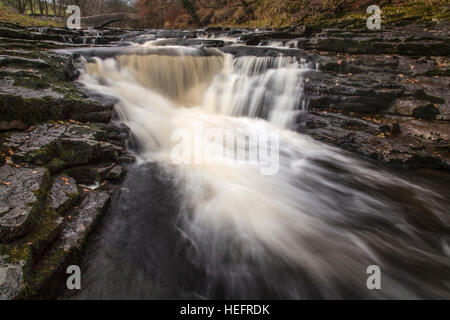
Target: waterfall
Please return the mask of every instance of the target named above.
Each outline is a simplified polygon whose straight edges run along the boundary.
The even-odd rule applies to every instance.
[[[291,129],[299,113],[305,109],[305,100],[303,94],[303,79],[302,75],[308,68],[306,63],[297,62],[296,58],[287,56],[267,57],[241,57],[234,60],[228,55],[227,71],[215,78],[212,84],[205,93],[202,109],[231,116],[254,118],[258,117],[266,119],[277,127],[285,129]]]
[[[121,121],[130,127],[140,146],[138,156],[141,162],[156,162],[163,168],[177,188],[179,211],[173,227],[190,246],[189,262],[205,272],[204,286],[196,293],[196,297],[255,298],[273,297],[280,298],[418,298],[418,288],[428,288],[427,294],[432,297],[449,297],[448,284],[437,279],[450,265],[449,255],[445,253],[447,238],[438,233],[434,242],[422,241],[426,233],[421,223],[413,224],[410,219],[430,219],[443,226],[449,223],[440,197],[430,191],[355,158],[351,155],[292,130],[299,115],[305,111],[306,100],[303,94],[304,73],[308,68],[308,64],[293,57],[234,57],[209,49],[153,46],[148,54],[122,54],[104,59],[96,58],[86,63],[79,80],[91,90],[119,98],[117,109]],[[233,130],[245,138],[255,132],[277,134],[279,152],[276,157],[278,169],[274,175],[261,175],[261,163],[244,163],[228,161],[230,156],[220,153],[221,163],[196,163],[174,164],[171,155],[176,145],[172,133],[181,129],[196,138],[192,151],[192,158],[199,156],[208,140],[195,135],[197,126],[220,133]],[[383,291],[369,291],[366,286],[366,268],[372,264],[383,268]],[[435,272],[424,275],[406,267],[400,262],[411,258],[419,265],[425,265]],[[267,145],[250,144],[241,148],[257,147],[266,153],[272,151]],[[218,139],[215,143],[220,148],[225,141]],[[411,208],[410,200],[417,204]]]

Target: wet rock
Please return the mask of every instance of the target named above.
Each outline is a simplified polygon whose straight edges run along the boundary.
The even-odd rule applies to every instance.
[[[27,125],[21,121],[19,120],[14,120],[10,121],[0,121],[0,131],[2,131],[16,129],[22,130],[27,128]]]
[[[450,104],[443,104],[437,106],[438,112],[438,114],[436,118],[437,119],[439,120],[450,121]]]
[[[414,29],[396,28],[390,29],[386,28],[377,32],[364,31],[360,30],[348,31],[343,31],[339,29],[327,29],[315,35],[315,37],[299,43],[300,48],[309,49],[314,49],[323,51],[334,52],[360,54],[399,54],[409,56],[427,56],[431,52],[437,56],[447,56],[450,52],[450,44],[441,37],[436,35],[435,30],[430,29],[425,32]]]
[[[73,263],[80,254],[82,247],[107,205],[116,185],[105,180],[109,173],[112,181],[121,175],[118,165],[121,156],[127,156],[125,144],[130,131],[127,127],[110,124],[113,114],[113,106],[118,100],[93,95],[72,82],[78,75],[76,61],[77,57],[68,51],[38,51],[44,49],[82,47],[84,42],[109,43],[121,40],[124,31],[111,30],[93,31],[86,30],[76,31],[53,28],[22,28],[0,24],[0,132],[0,172],[0,299],[19,299],[48,296],[55,297],[52,290],[60,290],[67,264]],[[96,184],[95,192],[85,188],[79,190],[77,184]],[[100,175],[96,168],[110,166]],[[49,172],[56,175],[51,179]]]
[[[304,31],[305,30],[301,30],[303,31],[302,33],[280,32],[266,32],[250,33],[241,35],[240,40],[244,41],[247,45],[257,45],[264,41],[271,40],[285,40],[298,38],[302,36]]]
[[[64,221],[63,217],[51,210],[45,209],[38,218],[39,223],[30,235],[23,239],[23,241],[20,245],[13,247],[12,253],[14,249],[28,256],[26,267],[33,268],[39,263],[46,251],[56,239],[60,236]]]
[[[300,35],[305,36],[310,36],[312,31],[311,28],[306,25],[296,25],[298,26],[293,26],[286,29],[285,31]]]
[[[157,41],[156,45],[161,46],[168,45],[189,46],[198,46],[211,47],[215,47],[219,48],[224,46],[225,42],[221,40],[196,39],[169,39],[167,40],[161,40]]]
[[[107,44],[118,41],[122,38],[119,37],[125,33],[120,30],[112,31],[114,30],[72,30],[56,28],[31,28],[25,29],[4,27],[0,27],[0,37],[13,40],[16,42],[25,42],[41,44],[53,44],[53,47],[63,46],[67,47],[75,45],[83,45],[87,43],[83,39],[90,36],[95,38],[95,43],[102,44]]]
[[[95,167],[89,166],[80,166],[76,167],[70,168],[64,171],[67,175],[75,179],[76,183],[81,186],[88,186],[95,185],[99,182],[101,178],[103,178]]]
[[[80,250],[88,236],[98,221],[100,217],[109,203],[111,196],[108,192],[102,191],[93,191],[88,193],[81,203],[78,210],[74,212],[69,221],[63,230],[61,238],[58,242],[58,246],[66,252],[73,250]]]
[[[158,30],[156,33],[156,37],[159,38],[195,38],[196,36],[196,32],[194,31],[171,30],[170,30]]]
[[[437,109],[433,104],[429,104],[422,106],[418,107],[413,110],[412,114],[415,118],[427,120],[434,120],[438,114],[439,112]]]
[[[63,98],[60,94],[50,90],[37,91],[18,87],[11,91],[7,91],[5,95],[1,93],[4,89],[0,88],[0,121],[21,121],[28,125],[50,120],[67,120],[71,119],[82,122],[109,122],[112,117],[112,105],[102,105],[86,100],[77,100],[73,101]]]
[[[231,54],[236,57],[249,56],[265,57],[269,56],[273,57],[274,56],[280,56],[282,55],[287,56],[291,56],[308,59],[307,61],[314,61],[313,55],[303,51],[296,49],[288,49],[265,47],[250,47],[237,45],[235,46],[226,46],[222,48],[219,48],[220,51]]]
[[[130,36],[125,38],[125,39],[129,39],[131,44],[132,43],[143,44],[149,41],[157,40],[154,34],[148,35],[150,34],[146,34],[144,35],[136,35],[138,36],[130,35]]]
[[[106,179],[106,178],[108,174],[115,165],[114,163],[107,163],[100,165],[95,168],[98,174],[101,180]]]
[[[392,125],[391,134],[395,135],[397,134],[401,134],[401,128],[399,123],[397,122],[396,122]]]
[[[86,241],[101,217],[109,203],[111,195],[114,189],[108,190],[97,190],[87,193],[77,209],[66,215],[64,223],[60,226],[58,235],[46,250],[43,256],[40,256],[39,263],[35,264],[27,275],[27,291],[20,294],[25,297],[40,298],[47,297],[53,299],[64,290],[67,277],[66,270],[67,266],[71,264],[78,264],[80,255]]]
[[[10,115],[4,115],[4,119],[8,120],[17,115],[21,122],[32,124],[38,121],[42,117],[46,117],[51,118],[53,113],[59,112],[54,108],[50,107],[39,109],[40,107],[45,101],[51,102],[55,99],[59,99],[63,98],[63,95],[48,88],[39,88],[39,90],[17,86],[15,84],[14,80],[6,78],[2,81],[0,81],[0,107],[6,112],[16,107],[15,111]],[[26,112],[33,111],[33,107],[41,113],[34,118],[31,114],[26,115]],[[36,105],[32,106],[33,101]],[[11,105],[6,106],[7,102]],[[32,108],[28,108],[29,105]]]
[[[450,169],[450,152],[441,148],[441,143],[449,140],[449,129],[445,124],[431,123],[426,121],[406,119],[399,121],[387,119],[383,119],[384,123],[377,125],[382,120],[367,118],[355,121],[353,117],[330,113],[317,113],[313,112],[307,116],[306,123],[298,129],[316,139],[366,156],[399,168],[407,169],[420,168]],[[391,128],[390,133],[387,127]]]
[[[17,67],[26,68],[49,68],[50,64],[41,59],[29,59],[21,57],[8,56],[0,55],[0,67],[8,66],[9,67],[13,66]]]
[[[23,132],[10,134],[5,140],[4,145],[13,150],[13,160],[19,162],[33,163],[37,165],[46,165],[53,172],[69,167],[83,165],[98,162],[115,160],[122,151],[123,146],[117,146],[102,139],[105,135],[103,128],[92,125],[82,125],[66,123],[60,124],[47,124],[41,125],[28,132]]]
[[[72,177],[61,175],[55,178],[49,193],[49,205],[58,212],[61,213],[67,212],[69,209],[73,207],[80,195],[75,181]]]
[[[214,27],[209,27],[205,28],[204,32],[205,31],[207,33],[214,33],[227,31],[227,28],[222,27],[218,26]]]
[[[11,242],[24,236],[31,231],[35,222],[33,216],[37,214],[42,208],[49,182],[49,176],[47,170],[40,168],[33,169],[27,168],[14,168],[8,165],[0,167],[0,200],[1,205],[0,210],[0,242]]]
[[[126,172],[124,168],[122,166],[118,165],[116,166],[114,166],[109,172],[106,178],[108,181],[115,182],[120,182],[124,176]]]
[[[200,32],[202,37],[234,37],[236,45],[243,42],[260,45],[275,40],[295,39],[299,49],[285,49],[231,45],[218,48],[223,52],[232,54],[236,57],[249,56],[272,56],[287,55],[308,61],[310,68],[314,70],[314,62],[318,63],[321,72],[305,72],[305,92],[308,98],[310,108],[335,114],[344,113],[348,118],[332,125],[337,131],[327,130],[331,140],[354,140],[350,142],[342,142],[349,148],[376,157],[377,147],[362,152],[365,146],[357,146],[358,143],[375,145],[378,141],[389,149],[388,145],[383,142],[396,135],[393,150],[386,159],[398,158],[399,162],[406,163],[408,158],[415,159],[424,158],[426,152],[435,152],[437,147],[433,145],[423,149],[420,135],[426,137],[430,136],[429,132],[418,126],[415,134],[411,134],[414,122],[384,118],[381,124],[372,125],[359,120],[365,115],[378,115],[412,117],[415,109],[431,104],[437,109],[436,119],[445,120],[450,117],[448,86],[448,78],[438,78],[446,74],[435,70],[446,70],[448,63],[445,57],[448,50],[448,44],[445,40],[445,27],[427,29],[411,27],[385,28],[381,31],[329,29],[319,30],[306,34],[307,28],[302,27],[298,30],[288,29],[281,31],[232,30],[226,30],[222,28],[210,29]],[[320,122],[306,124],[317,130],[327,128],[328,121]],[[192,44],[198,39],[177,39],[166,43],[184,42]],[[158,31],[146,32],[154,39]],[[422,150],[424,154],[416,155],[416,150]],[[365,139],[358,133],[369,134]],[[425,165],[428,161],[414,160]],[[429,52],[433,52],[433,56],[429,57]],[[420,108],[415,115],[419,116]],[[381,133],[385,137],[377,137]],[[434,160],[429,163],[434,166]],[[391,160],[381,160],[387,162]]]
[[[387,124],[380,126],[379,130],[380,128],[380,132],[381,130],[384,134],[388,133],[392,133],[393,129],[392,126],[391,126]]]
[[[441,143],[445,145],[450,143],[450,126],[446,122],[436,121],[425,121],[414,119],[409,120],[405,119],[406,120],[400,120],[398,123],[401,128],[402,133],[405,135],[423,139],[425,139],[428,146],[431,147],[433,142],[438,142],[437,147],[440,148]]]
[[[119,159],[119,164],[123,165],[130,164],[136,162],[136,157],[134,156],[130,153],[125,153],[120,155],[118,161]]]
[[[25,284],[23,278],[23,270],[24,262],[11,263],[7,261],[7,257],[0,256],[0,300],[11,300],[17,297],[20,293],[25,288]]]
[[[34,32],[15,30],[13,29],[0,27],[0,35],[1,37],[17,39],[32,40],[44,41],[42,40],[58,41],[62,42],[66,40],[65,39],[64,36],[50,33],[46,33]]]
[[[312,108],[336,110],[350,112],[355,112],[368,114],[379,113],[389,109],[393,104],[397,97],[401,94],[402,90],[396,87],[392,87],[387,83],[381,82],[388,76],[384,75],[379,75],[375,78],[372,74],[348,75],[339,77],[331,74],[326,74],[315,72],[307,72],[305,75],[305,92],[308,96],[310,100],[310,107]]]
[[[394,110],[397,114],[407,116],[412,116],[413,114],[413,110],[417,108],[423,104],[423,102],[418,100],[410,99],[399,99],[395,101]]]

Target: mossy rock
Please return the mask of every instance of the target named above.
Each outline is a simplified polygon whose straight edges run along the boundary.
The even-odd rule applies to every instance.
[[[50,97],[36,98],[24,98],[20,96],[11,94],[0,94],[0,120],[20,120],[29,125],[30,125],[51,119],[57,119],[62,118],[62,113],[56,100]]]
[[[428,104],[423,106],[418,107],[413,110],[412,115],[416,118],[420,119],[429,120],[428,121],[436,119],[436,117],[439,113],[439,110],[432,104]]]
[[[50,120],[74,120],[86,122],[93,121],[110,122],[112,115],[112,105],[102,105],[86,99],[80,99],[74,100],[65,98],[59,99],[49,96],[25,98],[18,95],[10,94],[0,94],[0,120],[10,121],[15,120],[19,120],[28,125],[31,125]]]
[[[71,213],[70,219],[67,219],[59,237],[46,252],[45,256],[41,257],[39,263],[34,266],[32,271],[25,274],[26,290],[23,291],[21,298],[54,298],[61,294],[65,289],[66,269],[69,264],[79,264],[87,239],[98,223],[109,204],[111,195],[107,192],[99,190],[87,194],[80,204],[79,208]]]
[[[49,186],[49,175],[48,171],[42,168],[31,169],[27,168],[15,168],[9,165],[5,165],[0,168],[0,179],[4,184],[0,186],[1,190],[0,197],[1,197],[0,234],[0,243],[9,243],[25,236],[30,232],[36,224],[36,218],[42,210]]]

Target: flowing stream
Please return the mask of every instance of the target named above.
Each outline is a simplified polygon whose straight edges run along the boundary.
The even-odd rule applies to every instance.
[[[157,42],[149,42],[133,50],[107,57],[90,57],[85,63],[79,81],[95,92],[116,97],[119,101],[116,107],[121,122],[130,127],[134,138],[133,149],[138,157],[99,228],[99,234],[91,240],[83,264],[83,289],[79,298],[134,298],[141,299],[164,298],[261,298],[316,299],[367,298],[450,298],[450,264],[448,198],[423,184],[382,169],[354,155],[316,141],[294,130],[307,111],[307,100],[303,93],[304,72],[314,70],[314,65],[290,56],[236,58],[213,49],[170,46],[160,47]],[[206,144],[222,148],[224,140],[198,137],[199,128],[220,136],[230,130],[245,138],[256,132],[260,135],[276,135],[276,146],[253,142],[237,147],[237,152],[256,148],[268,162],[233,161],[233,152],[216,154],[215,162],[207,163],[200,161]],[[179,142],[172,138],[176,131],[195,137],[187,156],[191,161],[174,164],[173,151]],[[366,269],[372,265],[380,266],[382,273],[382,290],[368,290]]]

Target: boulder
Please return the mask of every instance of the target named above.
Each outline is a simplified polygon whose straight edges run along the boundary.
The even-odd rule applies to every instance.
[[[0,67],[4,67],[7,66],[9,67],[13,66],[23,68],[49,68],[50,64],[41,59],[30,59],[21,57],[0,55]]]
[[[34,217],[43,207],[49,183],[49,178],[48,171],[42,168],[15,168],[8,165],[3,165],[0,169],[0,242],[7,243],[13,241],[22,237],[29,233],[35,224]]]
[[[25,284],[23,278],[23,270],[24,262],[22,261],[16,263],[8,262],[5,257],[0,256],[0,300],[11,300],[17,297],[20,293],[25,288]]]
[[[70,218],[68,223],[63,229],[61,238],[58,242],[57,246],[67,252],[71,250],[80,250],[88,236],[93,229],[109,203],[111,197],[110,193],[103,191],[93,191],[88,193],[81,203],[78,210],[76,210]]]
[[[413,110],[412,115],[416,118],[427,120],[434,120],[439,113],[439,110],[432,104],[428,104],[416,108]]]
[[[66,212],[73,207],[80,195],[75,181],[74,179],[68,176],[64,175],[60,175],[55,178],[49,193],[49,205],[55,210],[61,214]]]
[[[63,223],[59,225],[57,235],[52,242],[48,244],[46,250],[39,257],[39,263],[32,264],[32,268],[27,268],[26,281],[26,291],[19,288],[8,298],[27,297],[41,298],[45,297],[54,298],[59,295],[65,288],[65,281],[67,278],[66,269],[68,265],[80,263],[78,262],[86,241],[103,214],[109,203],[112,191],[96,190],[86,194],[86,195],[77,208],[66,217]]]
[[[279,40],[287,40],[294,39],[298,38],[302,36],[304,32],[303,28],[301,33],[284,32],[280,31],[268,32],[261,32],[242,34],[240,38],[241,41],[244,41],[246,45],[257,45],[264,41]]]
[[[417,108],[423,104],[423,102],[418,100],[412,99],[397,99],[395,102],[394,107],[394,111],[400,115],[408,116],[412,116],[413,114],[413,110]]]
[[[28,132],[22,132],[10,134],[5,140],[4,146],[12,149],[14,153],[12,157],[14,161],[19,162],[33,163],[37,165],[46,166],[53,172],[66,168],[98,162],[115,160],[123,150],[123,146],[118,146],[101,139],[109,137],[104,128],[93,125],[82,125],[62,122],[54,124],[45,124],[37,126],[32,130]]]
[[[116,166],[114,166],[109,172],[106,178],[108,181],[115,182],[117,183],[121,181],[124,176],[126,172],[124,168],[122,166],[118,165]]]

